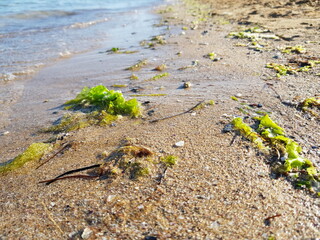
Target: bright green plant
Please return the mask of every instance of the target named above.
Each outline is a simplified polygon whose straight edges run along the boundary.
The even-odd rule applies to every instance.
[[[237,118],[233,119],[232,124],[234,125],[234,129],[240,132],[244,136],[255,144],[260,149],[267,150],[269,153],[276,152],[281,155],[280,167],[277,167],[277,172],[288,175],[294,178],[294,182],[296,186],[305,186],[312,191],[314,187],[317,192],[320,192],[319,186],[320,178],[320,173],[311,161],[301,156],[302,148],[297,142],[285,136],[285,130],[278,125],[267,115],[255,118],[258,122],[258,128],[254,129],[243,122],[242,118]]]
[[[108,113],[114,115],[128,115],[133,117],[137,117],[141,115],[141,104],[135,99],[133,99],[126,101],[121,92],[116,91],[112,90],[108,90],[105,86],[99,85],[91,88],[84,87],[81,92],[77,95],[75,99],[70,100],[65,103],[68,109],[71,108],[75,108],[79,107],[84,108],[92,108],[106,111]]]

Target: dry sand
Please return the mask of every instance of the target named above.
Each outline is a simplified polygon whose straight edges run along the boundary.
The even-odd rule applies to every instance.
[[[140,102],[151,101],[146,106],[144,119],[121,120],[111,127],[90,127],[73,132],[59,141],[73,143],[72,147],[37,170],[34,168],[40,163],[30,163],[19,170],[0,177],[1,181],[0,224],[0,239],[83,239],[88,232],[88,239],[313,239],[320,238],[320,200],[306,191],[297,189],[284,177],[277,178],[271,172],[268,158],[257,151],[252,144],[239,137],[231,144],[234,133],[222,133],[222,129],[235,116],[244,116],[239,110],[240,103],[229,98],[238,94],[240,102],[262,104],[262,110],[271,112],[271,116],[303,147],[305,156],[320,165],[318,120],[282,103],[298,98],[302,99],[319,94],[319,76],[312,72],[281,77],[281,81],[271,76],[275,75],[273,71],[264,67],[269,62],[285,62],[291,57],[274,50],[258,52],[244,47],[233,46],[238,42],[248,43],[244,40],[225,38],[228,33],[243,27],[240,23],[257,22],[277,34],[288,38],[297,35],[292,41],[278,40],[266,40],[268,50],[286,46],[303,45],[308,49],[307,56],[316,56],[320,52],[319,19],[319,3],[310,1],[294,3],[276,8],[278,1],[263,1],[259,3],[243,1],[214,1],[211,7],[196,4],[176,4],[162,14],[163,20],[170,28],[166,34],[167,44],[153,50],[147,49],[141,50],[150,63],[135,74],[139,76],[141,80],[130,81],[126,78],[128,73],[123,71],[123,79],[116,84],[129,83],[125,96],[130,95],[127,91],[136,86],[144,87],[142,94],[169,94],[165,96],[139,97]],[[69,170],[102,162],[101,153],[114,151],[125,137],[137,139],[137,143],[148,147],[158,155],[171,154],[178,156],[180,160],[173,168],[169,168],[160,185],[152,176],[134,181],[124,177],[96,180],[70,179],[57,182],[47,186],[38,182],[58,175]],[[173,118],[153,123],[148,121],[188,110],[201,100],[215,100],[215,105]],[[171,76],[150,82],[143,81],[156,74],[151,69],[164,62]],[[212,17],[206,22],[199,22],[199,9],[212,9]],[[215,52],[220,59],[217,63],[203,57],[210,52]],[[58,106],[76,94],[71,92],[68,97],[52,104]],[[181,88],[183,82],[192,82],[192,87],[188,89]],[[198,65],[182,70],[177,69],[190,65],[198,59]],[[173,147],[177,141],[185,141],[184,147]],[[38,135],[38,139],[48,138],[48,135]],[[147,112],[151,110],[155,111],[150,117]],[[120,58],[125,55],[115,55]]]

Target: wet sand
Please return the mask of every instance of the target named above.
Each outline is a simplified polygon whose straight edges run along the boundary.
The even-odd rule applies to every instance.
[[[126,97],[130,98],[130,88],[143,87],[141,94],[168,94],[164,96],[148,96],[138,97],[139,102],[147,102],[143,119],[124,119],[109,127],[90,127],[70,133],[59,142],[64,143],[73,142],[72,147],[36,170],[39,163],[31,163],[17,171],[1,176],[1,211],[0,236],[4,239],[252,239],[312,239],[320,238],[320,201],[307,191],[297,189],[284,177],[276,177],[271,171],[268,158],[255,149],[251,143],[239,137],[233,141],[234,132],[223,133],[222,129],[236,116],[244,115],[239,110],[241,103],[263,105],[261,110],[271,112],[271,116],[304,148],[303,155],[319,165],[319,151],[311,146],[319,146],[318,120],[282,103],[291,100],[299,94],[302,98],[317,95],[319,90],[319,77],[310,73],[301,73],[276,79],[271,77],[275,73],[265,68],[265,64],[272,61],[277,52],[273,50],[259,52],[243,47],[236,47],[235,43],[245,41],[226,38],[229,33],[238,29],[243,15],[238,6],[221,5],[211,7],[217,12],[206,22],[198,21],[200,5],[174,5],[161,16],[170,27],[165,36],[167,44],[155,46],[155,50],[140,47],[137,55],[103,55],[95,53],[64,61],[42,71],[37,76],[45,80],[42,87],[32,80],[24,95],[26,99],[34,94],[34,86],[45,89],[47,80],[58,91],[41,93],[33,99],[32,110],[33,114],[24,116],[28,123],[15,126],[19,131],[19,138],[9,134],[1,137],[4,141],[4,160],[16,155],[31,142],[40,139],[48,139],[48,135],[29,136],[28,134],[58,118],[64,111],[59,106],[74,96],[85,85],[93,86],[102,82],[108,87],[114,84],[128,84],[127,88],[121,89]],[[168,170],[159,185],[154,176],[133,180],[123,176],[113,179],[90,180],[74,179],[59,181],[48,186],[37,183],[72,169],[88,166],[103,161],[102,152],[109,153],[116,149],[124,138],[136,139],[136,144],[146,146],[157,155],[170,154],[180,157],[178,163]],[[296,23],[306,32],[289,44],[294,45],[302,44],[310,38],[317,44],[308,43],[309,55],[316,55],[319,49],[319,36],[315,36],[316,28],[307,31],[303,25]],[[188,110],[201,100],[214,100],[215,104],[177,117],[153,123],[148,121]],[[135,63],[138,59],[147,59],[149,63],[136,73],[140,80],[128,80],[131,73],[123,69]],[[165,62],[169,76],[155,81],[145,81],[156,74],[153,69]],[[298,21],[308,22],[319,16],[306,16],[303,9],[310,5],[302,5]],[[273,25],[272,31],[290,36],[295,34],[294,29],[286,30]],[[275,41],[269,40],[268,48],[289,45],[286,40]],[[216,62],[202,56],[214,51],[220,59]],[[22,102],[13,106],[18,111],[26,110],[29,105]],[[269,10],[251,3],[248,8],[264,12]],[[184,82],[191,82],[191,88],[185,89],[181,87]],[[181,148],[173,146],[180,141],[186,142]],[[72,81],[65,87],[65,75]],[[233,101],[230,96],[238,96],[239,101]],[[34,106],[39,106],[40,111],[34,111]],[[283,62],[289,56],[281,55]],[[258,19],[270,23],[262,17]],[[283,23],[285,17],[278,22]]]

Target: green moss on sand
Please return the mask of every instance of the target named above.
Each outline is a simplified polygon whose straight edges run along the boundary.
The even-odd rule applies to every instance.
[[[23,153],[19,155],[11,161],[8,163],[0,166],[0,173],[5,173],[11,171],[12,171],[21,167],[28,162],[32,161],[36,161],[40,160],[42,156],[52,150],[52,144],[42,143],[32,143]]]

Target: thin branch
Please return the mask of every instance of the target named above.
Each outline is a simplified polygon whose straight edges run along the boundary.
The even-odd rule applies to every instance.
[[[170,116],[169,116],[162,118],[148,121],[151,123],[152,123],[168,119],[172,118],[188,113],[192,111],[204,102],[204,101],[205,100],[201,101],[194,106],[188,110],[184,112],[180,113]]]
[[[47,208],[44,202],[42,202],[42,204],[46,213],[48,217],[59,231],[63,236],[64,234],[64,233],[60,227],[56,222],[51,215],[51,214]]]
[[[68,176],[56,178],[48,180],[41,181],[38,183],[46,183],[46,185],[48,185],[56,181],[65,179],[74,178],[90,178],[90,179],[94,178],[98,178],[100,176],[96,175],[94,176],[86,175],[71,175],[73,176]]]
[[[96,168],[101,166],[101,164],[94,164],[96,165],[92,165],[87,167],[71,170],[64,173],[60,175],[53,179],[41,181],[38,183],[46,183],[46,185],[48,185],[57,180],[61,179],[62,176],[63,178],[63,176],[78,172],[84,171],[89,169]],[[87,176],[86,174],[85,176]]]
[[[51,160],[60,153],[66,150],[66,149],[71,147],[72,145],[73,144],[69,142],[67,143],[58,150],[55,154],[50,157],[45,161],[39,165],[36,169],[38,169],[45,164]]]

